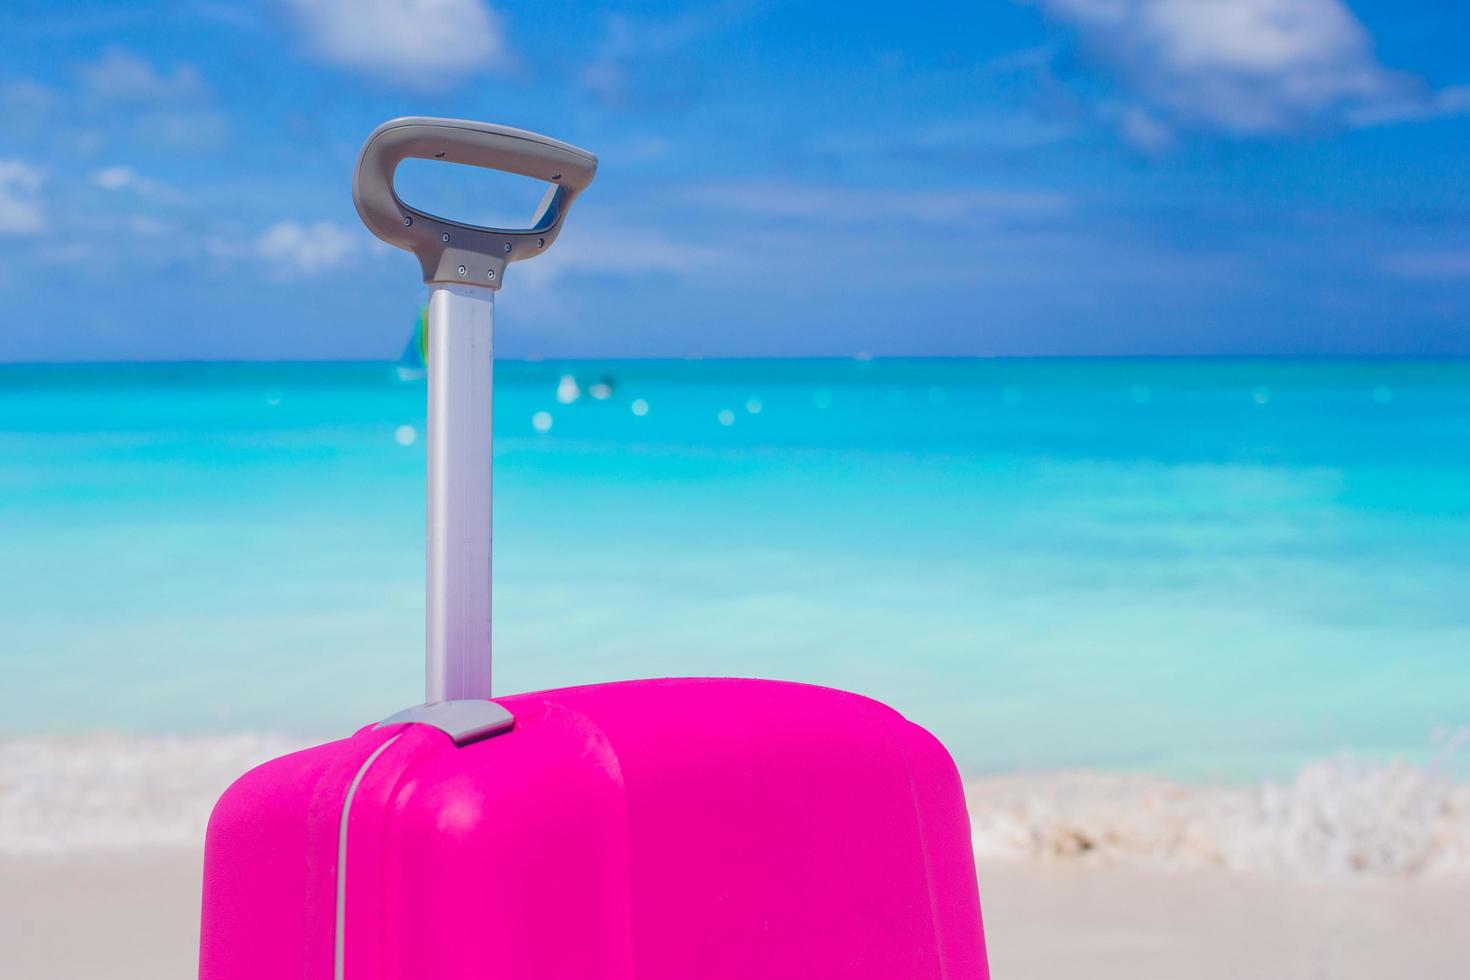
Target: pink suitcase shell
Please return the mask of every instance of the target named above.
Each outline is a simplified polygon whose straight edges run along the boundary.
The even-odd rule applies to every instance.
[[[217,805],[207,833],[201,980],[490,980],[494,978],[634,980],[986,978],[987,972],[967,818],[956,768],[934,737],[876,701],[829,689],[772,681],[695,679],[629,682],[499,698],[515,727],[460,746],[430,724],[390,725],[268,763],[241,778]]]
[[[967,815],[955,764],[932,736],[876,701],[825,688],[772,681],[721,679],[648,680],[490,699],[490,434],[492,300],[509,262],[538,255],[555,239],[573,197],[592,180],[597,160],[586,152],[533,134],[475,122],[410,118],[387,122],[368,139],[353,180],[357,209],[374,233],[417,254],[430,285],[427,702],[344,739],[269,762],[238,779],[213,810],[205,847],[200,980],[875,980],[983,980],[988,977]],[[453,223],[406,206],[391,188],[394,169],[407,156],[520,172],[553,185],[530,229],[508,231]]]

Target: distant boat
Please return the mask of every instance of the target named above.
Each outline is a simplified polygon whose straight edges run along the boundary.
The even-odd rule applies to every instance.
[[[419,312],[411,335],[395,367],[396,376],[401,381],[414,381],[422,379],[426,373],[428,350],[427,319],[427,306],[422,306]]]

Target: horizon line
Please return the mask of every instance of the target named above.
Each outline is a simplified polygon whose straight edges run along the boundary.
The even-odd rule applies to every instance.
[[[1406,362],[1437,363],[1470,362],[1470,354],[1326,353],[1102,354],[1028,354],[880,355],[863,353],[855,354],[789,355],[750,355],[548,356],[496,357],[497,364],[596,363],[677,363],[794,362],[801,361],[869,363],[875,362],[1066,361],[1127,362],[1150,361],[1189,362],[1213,361],[1236,362],[1273,361]],[[192,366],[269,365],[376,365],[390,368],[404,366],[401,359],[359,358],[143,358],[36,360],[0,360],[0,369],[44,367]]]

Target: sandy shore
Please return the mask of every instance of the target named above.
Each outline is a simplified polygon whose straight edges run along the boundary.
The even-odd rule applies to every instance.
[[[1041,980],[1045,978],[1212,980],[1229,978],[1325,980],[1412,977],[1422,980],[1463,980],[1470,968],[1470,942],[1463,925],[1470,908],[1470,879],[1456,880],[1303,882],[1220,872],[1178,872],[987,862],[981,867],[981,886],[992,971],[997,980]]]
[[[982,864],[981,880],[993,974],[1000,980],[1083,977],[1093,980],[1156,978],[1301,978],[1309,980],[1392,977],[1463,980],[1470,949],[1463,927],[1470,900],[1470,879],[1358,880],[1314,883],[1222,872],[1175,872],[1002,861]],[[15,980],[181,980],[194,976],[199,862],[194,852],[159,848],[128,857],[0,857],[0,973]]]

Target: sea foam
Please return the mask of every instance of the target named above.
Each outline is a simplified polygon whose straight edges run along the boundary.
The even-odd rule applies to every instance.
[[[213,802],[235,778],[262,762],[300,747],[296,741],[277,736],[250,734],[186,737],[93,734],[73,736],[35,736],[0,740],[0,854],[56,854],[135,850],[150,847],[199,847]]]
[[[1373,765],[1347,758],[1304,766],[1292,780],[1249,787],[1188,785],[1150,777],[1089,773],[996,777],[967,786],[976,857],[1104,864],[1129,864],[1181,870],[1211,869],[1285,874],[1294,877],[1382,876],[1397,877],[1470,873],[1470,786],[1428,768],[1399,763]]]
[[[1443,766],[1372,765],[1346,758],[1304,766],[1292,780],[1248,787],[1191,785],[1154,777],[1095,772],[1012,775],[972,781],[966,788],[978,858],[1280,873],[1293,876],[1470,874],[1470,784],[1450,777]],[[297,739],[259,734],[183,737],[94,734],[0,739],[0,854],[59,854],[114,852],[163,847],[199,848],[212,804],[234,778],[261,762],[301,747]]]

